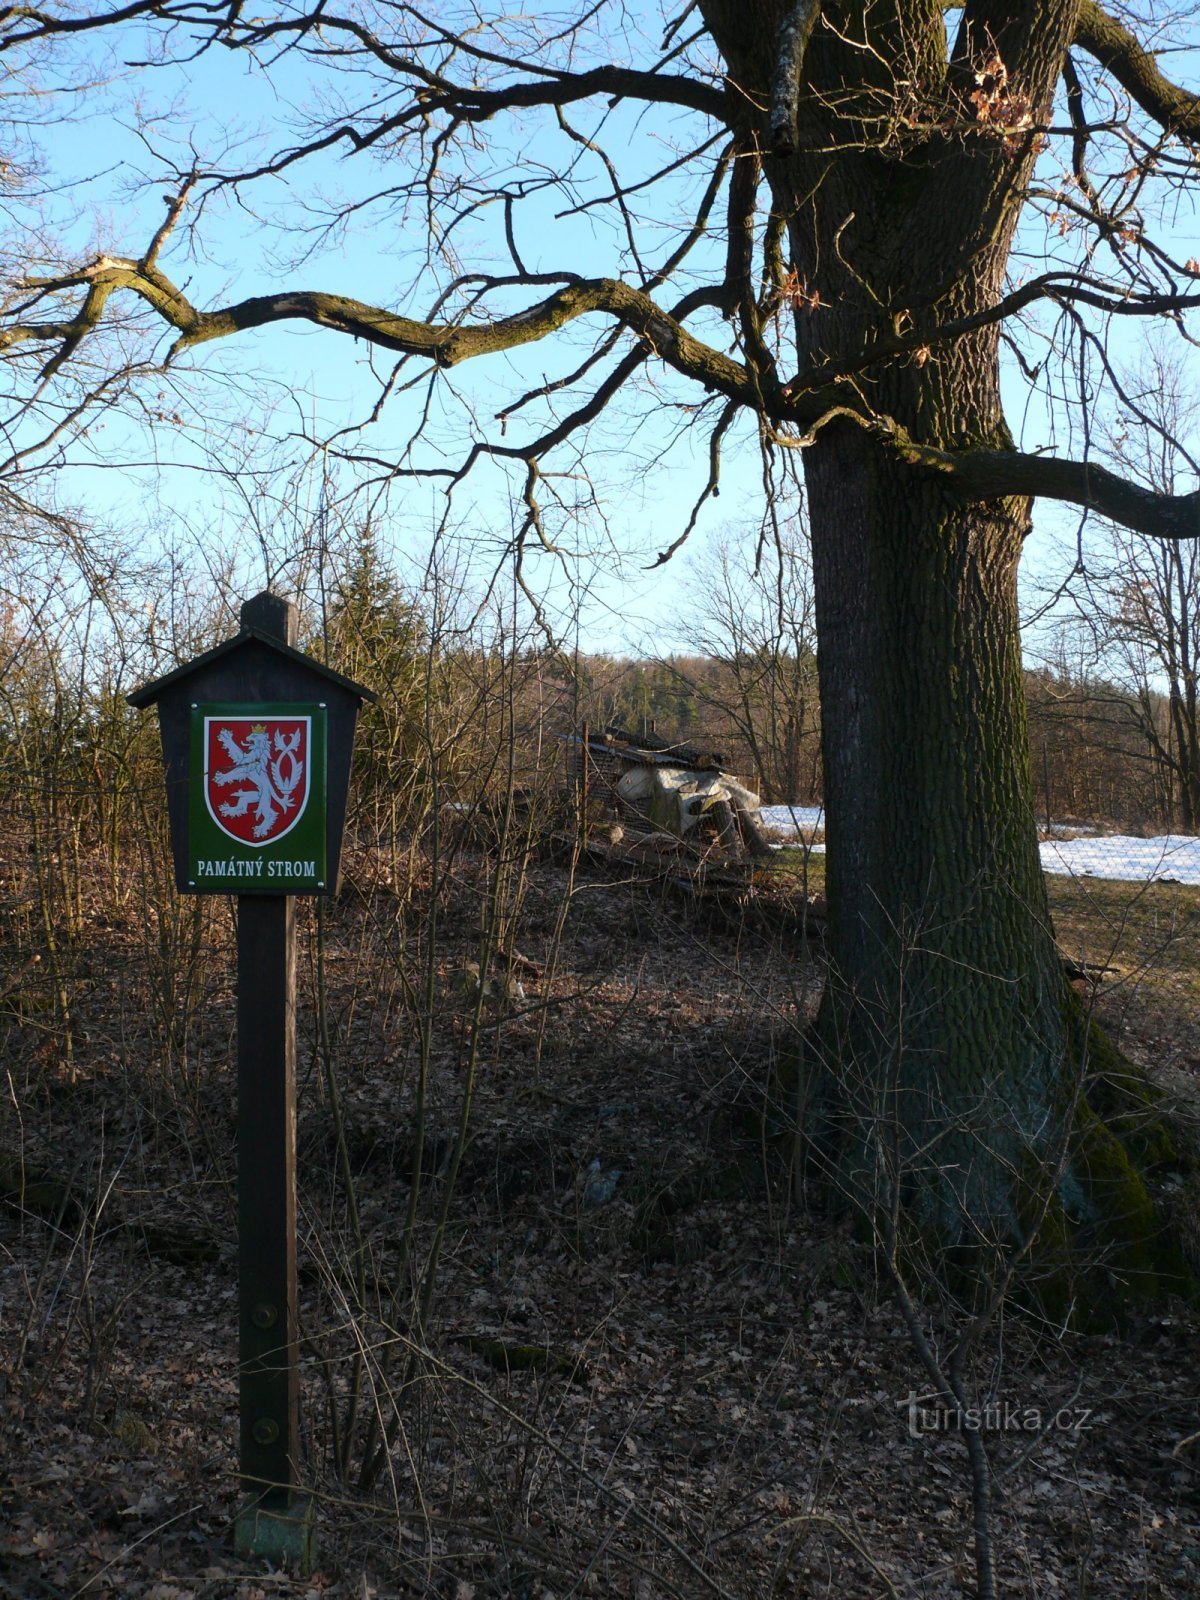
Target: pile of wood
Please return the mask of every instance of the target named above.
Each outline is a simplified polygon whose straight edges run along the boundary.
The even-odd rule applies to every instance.
[[[585,723],[581,733],[564,735],[571,751],[570,768],[574,776],[579,777],[586,773],[592,781],[611,779],[612,785],[633,765],[663,765],[698,771],[725,771],[727,758],[710,747],[664,740],[648,728],[637,734],[614,722],[602,730],[595,730]]]
[[[725,770],[724,758],[715,750],[678,741],[665,741],[648,729],[639,735],[615,724],[598,733],[585,726],[580,734],[564,735],[569,751],[568,770],[582,818],[606,828],[620,827],[628,837],[639,833],[651,848],[669,851],[682,844],[694,854],[711,855],[715,844],[726,859],[735,862],[746,856],[764,858],[771,852],[757,824],[758,796]]]

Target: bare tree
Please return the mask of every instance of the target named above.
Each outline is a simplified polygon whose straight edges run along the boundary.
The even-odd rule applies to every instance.
[[[91,409],[157,371],[169,382],[208,346],[279,323],[315,324],[371,351],[380,368],[372,423],[409,384],[424,394],[416,432],[399,443],[337,441],[377,478],[432,474],[452,489],[472,470],[513,462],[523,478],[513,550],[555,546],[552,518],[588,508],[586,491],[562,485],[615,442],[645,470],[652,422],[707,432],[709,468],[698,502],[717,492],[723,446],[756,440],[775,486],[801,458],[812,534],[823,721],[831,973],[815,1038],[843,1181],[870,1185],[869,1128],[839,1087],[848,1061],[886,1088],[919,1209],[951,1239],[1020,1231],[1019,1175],[1057,1143],[1064,1117],[1082,1118],[1060,1188],[1069,1215],[1140,1227],[1144,1195],[1106,1127],[1065,1084],[1087,1053],[1060,971],[1037,853],[1014,580],[1035,497],[1067,502],[1174,545],[1200,535],[1200,494],[1148,486],[1094,459],[1086,415],[1098,387],[1120,383],[1106,360],[1106,324],[1141,317],[1185,321],[1200,304],[1199,267],[1153,231],[1157,206],[1195,183],[1200,98],[1164,74],[1158,53],[1184,36],[1181,24],[1090,0],[973,0],[951,12],[927,0],[694,0],[651,28],[646,9],[603,0],[574,8],[443,5],[430,14],[400,0],[256,8],[197,0],[135,0],[95,9],[52,1],[0,15],[0,46],[17,65],[79,54],[100,39],[145,75],[189,59],[270,80],[292,119],[274,144],[234,162],[203,162],[180,129],[169,147],[147,120],[145,145],[163,165],[165,214],[147,238],[27,272],[11,285],[0,339],[16,396],[44,420],[8,460],[26,459],[38,442],[63,452]],[[310,166],[317,181],[301,213],[302,250],[366,217],[374,265],[419,245],[381,304],[356,295],[353,270],[323,288],[287,271],[254,295],[210,302],[184,276],[222,197],[244,208],[299,189]],[[1013,350],[1013,380],[1043,385],[1065,450],[1019,449],[1001,406],[1001,354]],[[459,368],[487,360],[508,398],[466,393]],[[437,420],[462,396],[457,454]],[[346,203],[320,198],[334,157]],[[256,251],[261,222],[239,239],[240,254]]]
[[[818,745],[820,728],[817,680],[815,615],[807,550],[798,535],[787,535],[770,556],[758,562],[726,538],[689,568],[688,599],[681,608],[682,629],[689,645],[704,661],[672,658],[671,669],[719,723],[710,730],[716,739],[734,735],[752,761],[754,781],[765,799],[790,804],[810,795],[819,783]]]
[[[1098,675],[1094,646],[1089,636],[1086,653],[1071,655],[1060,631],[1053,641],[1055,647],[1037,668],[1028,668],[1025,675],[1034,776],[1040,820],[1048,830],[1057,824],[1107,819],[1132,827],[1144,827],[1148,819],[1168,824],[1169,787],[1141,729],[1141,707],[1133,692]],[[1161,697],[1151,697],[1148,709],[1156,715]]]
[[[1173,812],[1184,832],[1195,833],[1200,827],[1200,550],[1195,542],[1156,540],[1118,525],[1112,529],[1110,551],[1089,563],[1083,602],[1093,620],[1097,655],[1129,693],[1122,703],[1127,719],[1133,721],[1158,769],[1166,776]],[[1104,438],[1113,462],[1155,491],[1174,495],[1183,480],[1196,476],[1196,459],[1189,447],[1195,439],[1200,403],[1172,349],[1157,340],[1125,383],[1126,400]]]

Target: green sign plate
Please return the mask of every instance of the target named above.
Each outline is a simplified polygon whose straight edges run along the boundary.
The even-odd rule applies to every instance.
[[[198,703],[191,706],[191,758],[189,767],[187,885],[191,892],[294,894],[321,892],[325,889],[327,827],[326,708],[323,703]]]

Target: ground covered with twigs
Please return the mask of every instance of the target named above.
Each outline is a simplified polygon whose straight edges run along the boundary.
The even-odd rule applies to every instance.
[[[18,850],[0,868],[9,950],[0,1031],[5,1066],[0,1225],[0,1596],[250,1600],[263,1596],[627,1597],[960,1596],[971,1583],[970,1482],[961,1438],[920,1407],[924,1380],[887,1286],[847,1225],[806,1208],[789,1182],[791,1132],[777,1072],[820,988],[820,943],[798,935],[775,876],[759,902],[690,901],[669,873],[505,844],[502,861],[470,840],[447,851],[436,873],[417,849],[354,848],[346,888],[317,927],[311,903],[302,912],[299,1116],[305,1475],[320,1500],[320,1565],[310,1576],[273,1572],[232,1556],[237,1425],[231,904],[171,900],[134,870],[94,864],[71,936],[37,963],[39,906]],[[997,1487],[992,1536],[1005,1595],[1200,1596],[1197,1314],[1165,1304],[1135,1315],[1121,1332],[1072,1333],[1014,1312],[1001,1317],[976,1375],[981,1402],[996,1406],[986,1434]],[[1106,908],[1057,914],[1114,972],[1100,1003],[1134,1049],[1190,1083],[1200,1066],[1190,983],[1137,974],[1131,927],[1194,927],[1195,904],[1158,885],[1159,901],[1101,952]],[[382,1433],[391,1444],[372,1482],[362,1470]],[[931,1307],[933,1338],[954,1336]]]

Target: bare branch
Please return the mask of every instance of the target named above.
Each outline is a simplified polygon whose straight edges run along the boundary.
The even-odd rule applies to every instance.
[[[755,236],[755,213],[758,187],[761,175],[761,163],[757,149],[752,143],[747,143],[735,150],[728,202],[727,248],[724,283],[724,309],[727,316],[733,315],[740,304],[753,302],[751,282]]]
[[[304,320],[387,349],[429,358],[442,368],[540,340],[587,313],[606,312],[635,333],[667,364],[710,389],[756,407],[761,402],[761,379],[723,353],[698,340],[645,293],[615,279],[574,280],[545,299],[513,315],[485,323],[427,323],[338,294],[301,290],[253,297],[213,311],[198,311],[158,269],[127,258],[101,256],[80,272],[55,280],[31,280],[26,286],[44,292],[83,287],[84,301],[74,317],[66,321],[12,323],[0,330],[0,351],[29,341],[54,342],[61,347],[44,370],[52,372],[99,323],[107,299],[114,291],[130,291],[151,306],[178,334],[167,360],[181,351],[242,330],[290,320]]]
[[[1072,172],[1077,184],[1094,212],[1099,209],[1096,193],[1088,175],[1086,167],[1089,130],[1084,110],[1083,89],[1069,50],[1063,60],[1063,77],[1072,132]]]
[[[700,81],[679,75],[607,66],[580,73],[562,74],[551,79],[517,83],[491,90],[469,89],[449,84],[423,97],[422,111],[449,110],[469,121],[482,121],[506,109],[567,104],[605,94],[615,101],[626,98],[683,106],[724,122],[730,111],[723,91]]]
[[[721,464],[721,449],[724,437],[737,416],[737,405],[731,402],[724,408],[710,437],[709,448],[709,475],[706,483],[695,503],[688,521],[683,531],[668,547],[661,551],[648,570],[652,570],[667,563],[686,541],[696,525],[701,510],[707,499],[718,496]]]
[[[161,11],[161,0],[135,0],[129,4],[104,13],[64,16],[30,6],[8,6],[0,9],[0,28],[9,30],[0,42],[0,49],[50,35],[89,31],[135,18],[151,15]],[[210,26],[218,26],[220,18],[231,10],[227,0],[217,0],[211,5],[197,4],[194,8]]]
[[[1117,80],[1137,104],[1168,131],[1193,139],[1200,138],[1200,97],[1172,82],[1162,73],[1154,56],[1144,48],[1132,32],[1094,0],[1082,0],[1074,40]]]
[[[787,156],[796,149],[800,81],[806,48],[820,11],[820,0],[795,0],[780,26],[777,48],[777,56],[771,94],[770,129],[771,148],[776,155]]]
[[[1096,463],[978,447],[954,453],[912,443],[893,423],[879,422],[878,430],[906,461],[946,474],[972,500],[987,500],[1015,496],[1047,498],[1073,503],[1147,536],[1177,541],[1200,539],[1200,490],[1180,495],[1156,491],[1123,478]]]

